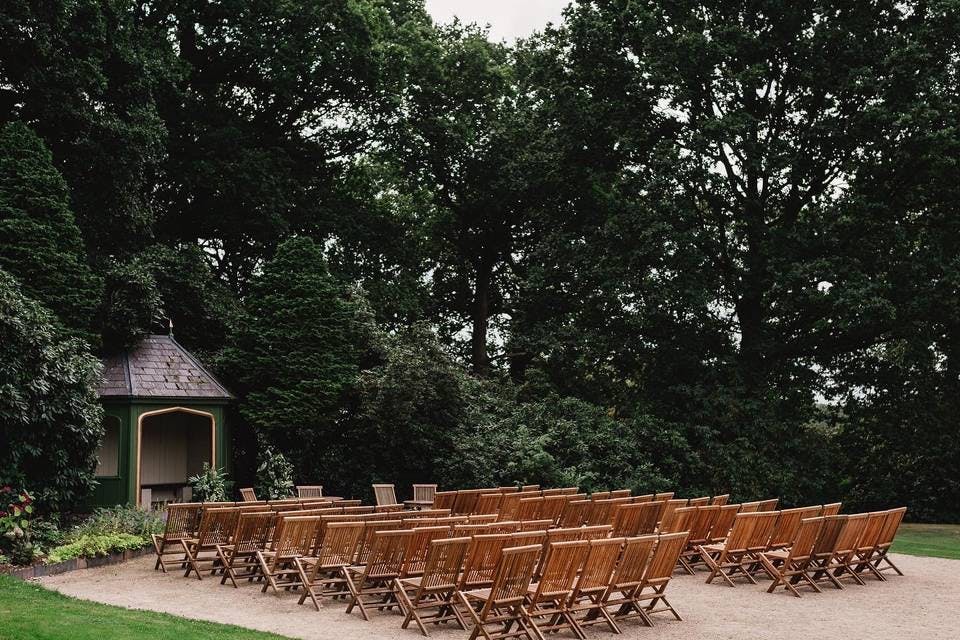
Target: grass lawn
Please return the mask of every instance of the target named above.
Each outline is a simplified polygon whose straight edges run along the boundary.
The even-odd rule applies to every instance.
[[[892,549],[894,553],[955,559],[960,559],[960,525],[906,524],[902,524],[898,532]]]
[[[147,638],[154,640],[285,640],[282,636],[249,630],[234,626],[185,619],[165,614],[132,610],[74,599],[7,576],[0,576],[0,640],[140,640]]]

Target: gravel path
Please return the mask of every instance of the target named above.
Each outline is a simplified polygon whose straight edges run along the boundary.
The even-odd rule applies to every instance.
[[[906,556],[893,556],[906,577],[892,576],[885,584],[869,580],[866,586],[849,585],[844,591],[828,590],[821,594],[810,593],[799,599],[783,593],[765,594],[766,580],[759,587],[740,583],[736,588],[704,583],[704,574],[676,576],[668,588],[671,601],[685,619],[682,623],[660,614],[653,630],[634,621],[623,624],[624,638],[679,639],[777,639],[789,637],[894,640],[960,638],[957,614],[960,609],[960,587],[956,582],[960,561]],[[166,612],[186,617],[234,624],[307,640],[333,639],[344,640],[408,638],[412,640],[421,637],[416,629],[401,630],[399,613],[372,613],[370,622],[364,622],[356,611],[351,616],[344,613],[345,605],[330,603],[318,613],[309,604],[297,606],[298,595],[261,594],[259,587],[245,582],[239,589],[219,585],[219,578],[200,581],[152,571],[153,559],[145,557],[119,565],[79,571],[38,579],[44,586],[72,596],[120,606]],[[432,637],[466,640],[468,634],[455,628],[431,628]],[[612,634],[596,626],[588,631],[590,638],[615,638]]]

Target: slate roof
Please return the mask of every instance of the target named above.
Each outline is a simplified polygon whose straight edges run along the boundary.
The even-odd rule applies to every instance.
[[[104,369],[102,381],[98,388],[100,397],[233,399],[231,393],[185,349],[170,335],[148,335],[133,349],[103,359]]]

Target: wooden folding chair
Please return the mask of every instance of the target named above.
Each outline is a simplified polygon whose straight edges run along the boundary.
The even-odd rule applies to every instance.
[[[668,500],[659,501],[661,507],[658,516],[658,523],[660,523],[671,518],[673,511],[679,508],[685,507],[687,503],[687,499],[666,499]]]
[[[722,494],[713,497],[710,504],[715,505],[721,506],[726,505],[729,501],[730,494]]]
[[[157,557],[154,570],[161,569],[165,574],[168,567],[177,566],[181,568],[186,566],[181,540],[192,538],[197,529],[201,507],[201,503],[175,503],[167,506],[167,518],[163,534],[155,534],[151,536],[155,553]],[[166,560],[165,556],[175,555],[177,560]],[[170,551],[167,547],[174,547],[176,551]]]
[[[732,527],[740,508],[740,504],[728,504],[721,505],[718,514],[709,534],[708,540],[708,544],[713,544],[722,543],[727,537]]]
[[[430,542],[421,577],[398,577],[395,582],[395,593],[406,616],[401,628],[407,629],[411,621],[416,623],[424,636],[430,635],[425,625],[426,621],[435,624],[452,620],[462,629],[467,629],[454,601],[457,587],[458,576],[471,540],[465,537],[437,539]],[[424,615],[423,611],[437,610],[433,615]]]
[[[279,595],[279,587],[290,588],[300,586],[299,572],[294,560],[300,556],[309,555],[316,536],[316,529],[320,522],[321,516],[294,516],[281,518],[277,525],[273,541],[270,549],[256,552],[259,568],[265,580],[261,591],[265,593],[269,586]]]
[[[451,511],[457,494],[456,489],[451,491],[437,491],[434,496],[434,500],[432,506],[433,509],[450,509]]]
[[[576,625],[568,606],[575,584],[589,552],[589,541],[583,541],[549,542],[547,546],[542,567],[538,580],[528,588],[525,608],[527,621],[535,631],[535,636],[542,637],[544,633],[553,633],[567,628],[579,635]],[[543,618],[550,618],[545,624],[536,622]]]
[[[839,501],[835,503],[832,503],[823,505],[821,513],[822,516],[829,516],[838,515],[842,505]]]
[[[350,614],[355,607],[359,609],[364,620],[369,620],[366,607],[375,604],[379,610],[390,609],[397,605],[396,600],[395,579],[399,577],[402,571],[405,551],[412,533],[409,529],[380,530],[374,534],[371,548],[365,565],[345,567],[343,573],[351,598],[345,613]]]
[[[402,527],[402,520],[377,520],[364,520],[364,530],[360,540],[357,546],[355,563],[361,565],[366,563],[374,538],[378,532],[399,529]]]
[[[767,546],[767,551],[790,547],[793,543],[803,517],[806,512],[806,508],[797,508],[787,509],[776,512],[778,516],[771,532],[770,540]]]
[[[850,562],[854,559],[858,544],[868,520],[868,513],[849,515],[839,536],[833,553],[826,563],[822,565],[822,570],[828,574],[832,573],[830,582],[838,588],[842,588],[842,579],[849,579],[860,585],[865,584],[857,572],[852,569]],[[813,580],[817,581],[822,574],[818,571],[814,573]]]
[[[452,508],[452,513],[468,515],[477,513],[476,508],[478,504],[480,496],[484,493],[489,493],[490,489],[470,489],[458,491],[454,504]]]
[[[657,507],[651,503],[631,503],[627,504],[617,505],[613,515],[613,524],[612,535],[615,537],[631,537],[639,535],[641,520],[645,506],[649,511],[651,504],[654,510]]]
[[[457,587],[460,592],[489,586],[492,581],[496,566],[501,550],[507,546],[521,546],[513,543],[513,534],[485,534],[473,536],[468,548]]]
[[[197,536],[180,540],[188,565],[184,573],[184,577],[188,577],[191,571],[195,572],[198,580],[202,580],[201,569],[201,564],[207,565],[204,570],[210,570],[213,574],[219,562],[218,545],[226,544],[236,528],[239,511],[231,506],[224,508],[207,508],[203,510]],[[208,554],[205,558],[202,554]]]
[[[498,640],[522,636],[530,640],[542,640],[527,622],[523,606],[540,552],[540,545],[504,548],[500,556],[490,588],[458,591],[457,595],[472,620],[474,627],[469,640],[482,636],[487,640]]]
[[[520,502],[523,498],[521,493],[509,493],[503,495],[499,509],[499,520],[513,521],[518,520],[517,516],[520,508]]]
[[[873,512],[869,514],[868,522],[852,562],[855,571],[865,577],[864,571],[867,571],[880,581],[886,580],[881,571],[874,563],[881,558],[882,548],[889,549],[889,542],[887,541],[888,525],[892,519],[901,519],[905,508],[900,508],[887,511]],[[891,567],[896,568],[887,560]],[[895,534],[896,527],[892,527]]]
[[[414,527],[404,554],[404,564],[400,576],[404,578],[420,576],[425,569],[426,559],[432,541],[450,536],[450,528],[445,526]],[[456,526],[464,525],[456,525],[454,529],[456,537],[462,537],[470,534],[462,534],[456,533]],[[485,527],[490,525],[477,525]]]
[[[686,547],[682,552],[678,560],[682,568],[690,575],[695,575],[695,567],[701,564],[706,564],[700,555],[698,547],[709,543],[710,532],[720,512],[720,505],[703,505],[695,508],[696,510],[689,524],[689,534]]]
[[[503,499],[503,494],[499,493],[484,493],[478,498],[475,510],[477,514],[499,514],[501,503]]]
[[[650,616],[657,613],[669,612],[680,622],[682,618],[665,596],[665,592],[681,553],[686,546],[687,536],[686,532],[661,535],[640,585],[630,592],[627,599],[615,616],[617,620],[639,616],[647,626],[653,626],[653,621]]]
[[[332,522],[325,525],[325,533],[311,556],[301,556],[293,559],[304,590],[298,602],[302,605],[309,596],[317,611],[321,608],[320,599],[326,596],[335,597],[343,595],[346,589],[346,580],[342,573],[351,563],[364,528],[363,522]]]
[[[243,502],[253,502],[258,501],[253,488],[241,488],[240,492]]]
[[[779,548],[761,553],[759,558],[764,569],[773,581],[767,590],[768,594],[774,592],[777,587],[781,585],[796,597],[802,597],[798,589],[806,585],[818,593],[822,589],[805,573],[825,520],[821,517],[803,519],[797,529],[793,543],[787,548]]]
[[[820,532],[804,571],[806,578],[809,582],[817,583],[825,578],[830,581],[838,588],[842,588],[839,582],[835,580],[829,572],[825,572],[821,569],[827,565],[832,558],[848,516],[844,515],[824,516]]]
[[[402,502],[406,508],[419,509],[429,508],[433,506],[435,495],[437,491],[438,485],[434,484],[413,484],[413,499]]]
[[[296,488],[298,498],[315,498],[322,497],[323,485],[297,485]]]
[[[540,514],[544,501],[543,497],[536,497],[532,498],[525,498],[520,500],[516,520],[523,521],[529,521],[541,519]]]
[[[847,569],[856,573],[862,578],[866,576],[862,571],[867,571],[879,580],[886,580],[868,559],[876,549],[880,542],[887,516],[887,512],[879,511],[869,513],[862,533],[854,551],[847,559]],[[835,577],[839,577],[835,572]]]
[[[582,500],[574,501],[572,500],[564,505],[564,510],[558,522],[558,526],[563,527],[575,527],[580,526],[585,522],[588,510],[592,508],[592,501],[586,500]]]
[[[255,575],[259,565],[255,552],[266,548],[275,518],[273,512],[256,511],[252,512],[241,511],[238,516],[235,530],[228,544],[220,544],[215,547],[223,570],[221,584],[225,584],[226,580],[230,579],[234,587],[238,587],[237,578],[251,580]]]
[[[881,575],[885,571],[892,570],[900,576],[904,575],[900,569],[891,561],[888,554],[897,533],[906,511],[906,507],[901,507],[887,511],[887,515],[880,538],[880,542],[873,557],[873,565]],[[881,566],[884,562],[887,566]]]
[[[626,542],[626,538],[618,537],[588,541],[589,551],[579,577],[574,586],[567,605],[571,622],[578,637],[585,638],[585,634],[577,617],[581,615],[595,619],[599,622],[606,622],[611,631],[618,633],[622,632],[607,611],[603,603],[603,597],[611,583],[612,577],[621,556],[621,551]]]
[[[643,583],[643,578],[653,554],[653,550],[659,538],[656,534],[625,539],[621,554],[607,586],[601,595],[578,621],[578,628],[590,625],[605,623],[616,633],[620,631],[614,620],[614,615],[634,610],[633,596]]]
[[[555,526],[558,523],[566,505],[570,500],[568,496],[560,494],[549,496],[543,497],[540,511],[537,519],[541,519],[550,520]]]
[[[399,503],[396,497],[395,488],[395,484],[373,484],[372,487],[377,507],[398,505]]]
[[[659,533],[670,533],[689,532],[693,518],[697,511],[697,507],[680,507],[665,515],[659,526]]]
[[[758,561],[758,555],[765,550],[777,515],[775,512],[753,512],[737,514],[732,529],[723,544],[702,545],[698,548],[701,556],[711,570],[706,582],[710,583],[718,576],[731,586],[735,586],[733,579],[739,575],[756,585],[756,580],[752,577],[749,567]]]

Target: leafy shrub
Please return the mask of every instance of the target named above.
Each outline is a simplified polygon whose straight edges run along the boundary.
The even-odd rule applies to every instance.
[[[56,563],[80,557],[86,557],[105,556],[111,553],[140,548],[144,547],[147,543],[142,537],[124,533],[109,533],[107,534],[86,534],[81,536],[73,542],[51,549],[47,559],[48,563]]]
[[[197,501],[223,501],[228,500],[229,488],[233,484],[228,481],[226,472],[222,469],[214,468],[204,461],[202,472],[189,478],[188,481],[193,490],[193,499]]]
[[[264,499],[278,499],[290,496],[293,488],[293,466],[281,453],[277,452],[271,447],[267,446],[261,452],[261,462],[257,470],[257,482],[255,486],[255,491],[258,497]]]
[[[85,497],[93,487],[97,447],[103,434],[102,411],[96,392],[96,385],[100,372],[100,362],[88,353],[84,343],[76,339],[65,339],[52,315],[39,304],[22,294],[17,281],[0,269],[0,443],[0,484],[29,487],[41,511],[56,510],[70,506]]]
[[[73,527],[66,537],[67,542],[72,543],[84,537],[114,534],[126,534],[136,536],[144,541],[149,541],[151,535],[162,533],[164,526],[163,518],[160,512],[154,511],[148,511],[138,507],[120,505],[115,507],[98,509],[84,521]]]
[[[32,517],[34,510],[32,497],[26,491],[14,492],[10,486],[0,487],[0,494],[4,499],[5,506],[0,512],[0,548],[13,564],[29,564],[36,554],[36,549],[33,543],[31,533]]]

